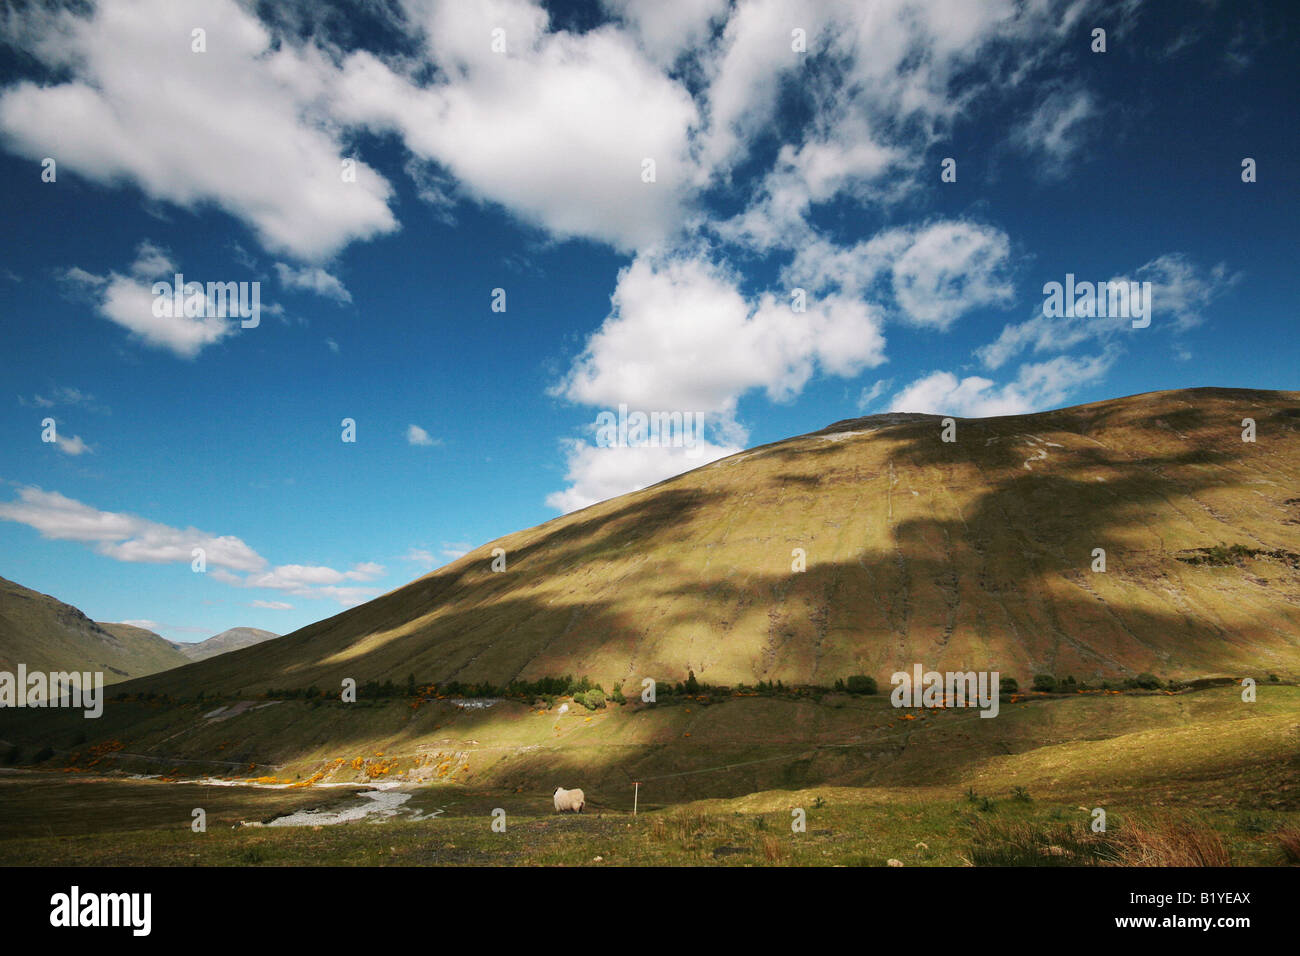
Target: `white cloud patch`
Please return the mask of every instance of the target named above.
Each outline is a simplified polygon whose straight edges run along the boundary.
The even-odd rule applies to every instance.
[[[146,241],[137,250],[137,258],[128,268],[129,276],[113,272],[105,276],[95,275],[75,266],[64,270],[62,277],[68,287],[87,299],[101,316],[124,328],[145,345],[169,351],[180,358],[194,359],[202,349],[223,340],[238,327],[235,321],[217,316],[215,305],[211,303],[204,316],[189,316],[182,314],[155,314],[155,296],[152,288],[154,280],[166,274],[164,281],[173,282],[175,266],[161,251]]]
[[[209,566],[245,572],[259,571],[267,562],[238,537],[216,535],[192,528],[180,529],[126,513],[103,511],[55,492],[49,492],[33,487],[19,488],[18,500],[0,503],[0,518],[31,526],[47,539],[76,541],[91,546],[96,552],[119,561],[150,563],[191,563],[193,548],[203,548]]]
[[[91,449],[80,436],[76,436],[68,437],[62,434],[56,433],[56,444],[59,450],[64,453],[75,457],[89,452]]]
[[[297,268],[282,262],[276,262],[275,267],[280,283],[287,289],[309,292],[341,303],[350,303],[353,297],[338,278],[319,266],[305,266]]]
[[[1199,267],[1184,253],[1169,253],[1152,260],[1128,274],[1101,279],[1079,275],[1075,281],[1151,282],[1151,328],[1133,330],[1131,318],[1110,316],[1102,317],[1053,318],[1042,315],[1041,302],[1030,319],[1005,326],[996,340],[976,350],[976,355],[987,369],[996,370],[1026,349],[1034,353],[1063,352],[1087,342],[1113,343],[1132,335],[1147,335],[1164,330],[1180,333],[1201,324],[1207,309],[1241,279],[1241,273],[1232,273],[1224,262],[1207,269]],[[1051,281],[1063,282],[1063,277],[1055,277]],[[1175,350],[1183,350],[1182,345],[1175,343]]]
[[[548,30],[549,16],[539,5],[519,0],[479,4],[411,1],[405,5],[416,30],[424,31],[427,60],[442,68],[434,81],[416,79],[425,63],[387,63],[365,51],[347,57],[333,97],[338,118],[379,132],[396,131],[415,156],[437,164],[456,178],[460,191],[482,201],[501,204],[517,216],[557,237],[588,237],[631,250],[662,238],[678,226],[693,172],[688,131],[698,120],[697,108],[684,87],[664,74],[626,33],[609,24],[581,34]],[[506,53],[491,51],[492,30],[504,30]],[[655,160],[655,183],[642,182],[642,162]]]
[[[1116,356],[1112,351],[1095,356],[1081,357],[1060,356],[1045,362],[1022,365],[1015,380],[1000,386],[988,378],[973,375],[960,379],[951,372],[937,371],[913,382],[895,395],[889,411],[926,413],[967,417],[983,417],[1022,414],[1060,406],[1070,394],[1083,385],[1097,381],[1110,369]]]
[[[275,601],[255,600],[250,603],[250,607],[273,610],[291,610],[294,606],[288,602]]]
[[[419,446],[430,447],[442,444],[442,439],[433,439],[425,429],[415,424],[410,424],[407,429],[406,434],[407,443],[413,446]]]
[[[623,447],[598,447],[585,441],[571,440],[568,444],[566,481],[569,487],[548,495],[546,505],[565,513],[571,512],[619,495],[638,490],[742,450],[739,445],[722,445],[704,442],[693,448],[671,448],[639,446]]]
[[[643,254],[619,273],[610,313],[554,392],[582,405],[615,409],[620,402],[644,411],[705,412],[730,420],[742,393],[762,387],[773,400],[788,399],[800,391],[818,367],[830,374],[848,377],[884,361],[880,310],[848,296],[830,295],[808,301],[806,312],[794,312],[790,302],[766,293],[752,300],[741,294],[738,277],[702,255],[657,257]]]
[[[66,80],[45,85],[23,80],[0,92],[0,128],[11,149],[33,159],[56,157],[60,175],[74,173],[103,184],[132,181],[150,198],[193,209],[211,202],[248,224],[267,248],[312,261],[325,260],[348,243],[396,229],[388,203],[392,187],[372,169],[358,160],[356,182],[345,182],[340,172],[345,153],[335,123],[321,110],[320,96],[334,67],[318,48],[285,41],[273,48],[271,34],[250,10],[233,0],[138,0],[130,3],[99,3],[87,17],[69,11],[11,14],[9,29],[31,37],[28,49],[48,67],[69,75]],[[191,52],[191,31],[200,24],[208,32],[206,53]]]
[[[30,526],[47,539],[75,541],[87,545],[103,556],[129,563],[192,563],[194,548],[203,548],[209,578],[237,587],[280,589],[296,596],[334,599],[345,607],[360,603],[382,593],[376,588],[358,586],[385,575],[385,566],[374,562],[359,562],[344,572],[320,565],[281,565],[266,571],[268,561],[237,537],[216,535],[191,528],[176,528],[126,513],[104,511],[62,495],[33,487],[21,487],[15,501],[0,502],[0,518]]]
[[[147,619],[127,619],[116,623],[118,623],[151,631],[155,631],[160,626],[158,622]]]
[[[1100,115],[1100,110],[1093,95],[1085,89],[1077,88],[1051,90],[1040,98],[1032,112],[1013,133],[1011,141],[1027,152],[1039,156],[1041,161],[1039,172],[1048,177],[1058,177],[1064,174],[1086,145]]]

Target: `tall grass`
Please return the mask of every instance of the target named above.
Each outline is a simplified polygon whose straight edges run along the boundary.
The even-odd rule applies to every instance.
[[[1129,820],[1105,833],[1094,833],[1085,824],[1013,822],[974,817],[969,823],[973,832],[970,859],[976,866],[1120,866],[1143,867],[1214,867],[1231,865],[1231,857],[1220,836],[1214,829],[1194,819],[1156,817],[1146,821]],[[1293,834],[1293,851],[1300,856],[1300,829]]]

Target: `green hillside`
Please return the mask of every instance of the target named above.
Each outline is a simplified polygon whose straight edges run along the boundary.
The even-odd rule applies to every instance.
[[[189,662],[170,642],[150,631],[124,624],[96,623],[74,607],[0,577],[0,670],[14,672],[21,662],[29,671],[103,671],[105,684],[175,668]]]

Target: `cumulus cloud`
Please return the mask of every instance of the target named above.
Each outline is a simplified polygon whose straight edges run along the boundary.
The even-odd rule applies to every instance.
[[[619,274],[610,314],[552,392],[579,404],[612,411],[625,404],[634,411],[703,415],[713,436],[692,449],[656,447],[604,448],[583,440],[566,444],[569,488],[548,497],[549,505],[568,511],[646,485],[736,451],[748,436],[736,417],[738,400],[748,391],[762,389],[772,400],[783,401],[798,395],[816,371],[848,378],[884,362],[881,310],[859,299],[834,293],[808,300],[802,313],[770,292],[748,299],[740,290],[738,277],[701,252],[689,255],[641,255]]]
[[[890,411],[927,413],[968,417],[980,417],[1023,414],[1059,406],[1079,387],[1099,380],[1111,368],[1116,356],[1112,350],[1098,355],[1081,357],[1060,356],[1045,362],[1021,365],[1015,380],[999,385],[990,379],[979,376],[959,377],[948,371],[936,371],[913,382],[895,394],[890,406]]]
[[[831,291],[872,299],[889,305],[887,316],[909,324],[944,330],[964,314],[983,307],[1006,307],[1012,299],[1010,240],[1003,231],[993,226],[966,220],[948,220],[919,225],[888,229],[852,246],[837,246],[821,238],[807,242],[796,254],[782,274],[787,285],[804,287],[821,294]]]
[[[540,5],[522,0],[477,4],[414,1],[404,4],[413,29],[424,33],[426,61],[390,64],[364,50],[347,57],[335,87],[334,112],[343,121],[379,132],[397,132],[411,153],[448,171],[466,196],[502,205],[525,222],[543,228],[553,237],[587,237],[630,250],[662,238],[678,226],[692,173],[688,130],[698,121],[697,107],[686,89],[658,68],[625,32],[610,24],[580,34],[549,30],[549,16]],[[642,181],[643,160],[655,161],[655,182]],[[506,51],[492,51],[493,30],[501,29]],[[436,79],[424,81],[427,62],[440,66]]]
[[[250,603],[250,607],[273,610],[288,610],[293,609],[293,605],[287,602],[275,601],[255,600]]]
[[[125,329],[145,345],[169,351],[180,358],[193,359],[206,347],[224,339],[239,326],[231,319],[217,316],[215,308],[206,309],[204,316],[188,316],[184,314],[156,314],[152,280],[166,274],[169,283],[176,267],[163,252],[146,241],[137,250],[137,257],[128,268],[127,276],[111,271],[106,275],[96,275],[78,267],[67,268],[62,274],[65,287],[90,302],[98,314]]]
[[[278,42],[249,8],[232,0],[139,0],[131,3],[99,3],[86,16],[66,9],[53,15],[40,11],[15,15],[31,53],[67,79],[53,83],[19,82],[0,92],[0,130],[12,150],[33,159],[56,157],[61,175],[72,172],[101,183],[134,182],[146,196],[192,210],[211,202],[251,226],[265,247],[307,260],[325,260],[349,242],[392,231],[397,225],[388,205],[392,187],[369,166],[357,161],[353,183],[340,175],[345,153],[336,124],[319,107],[319,97],[333,66],[317,47]],[[206,53],[191,52],[191,30],[206,29]]]
[[[639,256],[619,274],[612,300],[612,310],[554,392],[580,404],[615,409],[620,402],[647,411],[706,412],[729,420],[742,393],[762,387],[772,399],[783,400],[798,393],[818,367],[830,374],[848,377],[884,361],[880,311],[864,301],[834,294],[808,300],[806,312],[795,312],[791,303],[768,292],[751,300],[741,293],[737,275],[702,255]]]

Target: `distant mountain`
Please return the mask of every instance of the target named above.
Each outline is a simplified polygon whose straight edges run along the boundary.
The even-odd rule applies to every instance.
[[[991,667],[1026,684],[1038,672],[1093,680],[1149,673],[1186,679],[1225,674],[1300,674],[1300,392],[1202,388],[1139,395],[1035,414],[957,420],[949,442],[939,415],[886,415],[843,421],[813,433],[748,450],[668,480],[501,538],[404,587],[268,643],[137,683],[136,687],[173,693],[339,685],[340,679],[493,682],[571,674],[640,689],[643,676],[681,682],[691,669],[701,681],[819,683],[864,673],[887,685],[891,673],[920,663],[937,671]],[[493,572],[493,549],[507,554],[506,571]],[[1253,441],[1242,441],[1246,418],[1258,429]]]
[[[159,672],[185,664],[190,661],[168,641],[153,632],[126,624],[95,623],[79,609],[0,577],[0,670],[14,672],[20,662],[30,671],[102,671],[106,684]]]
[[[231,651],[261,643],[279,637],[276,633],[249,627],[235,627],[200,642],[187,644],[173,642],[172,646],[179,650],[190,661],[202,660]]]

